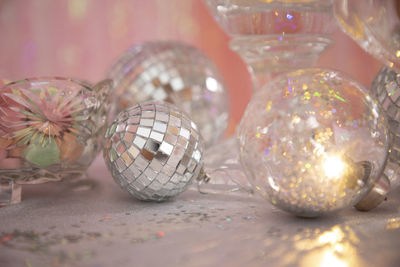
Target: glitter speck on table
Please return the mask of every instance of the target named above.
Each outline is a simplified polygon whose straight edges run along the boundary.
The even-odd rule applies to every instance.
[[[157,235],[157,237],[164,237],[165,235],[165,233],[163,232],[158,232]]]

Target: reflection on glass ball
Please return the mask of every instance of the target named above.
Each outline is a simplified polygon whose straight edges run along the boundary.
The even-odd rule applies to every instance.
[[[104,151],[104,159],[115,181],[122,188],[138,199],[145,200],[160,201],[171,198],[184,191],[194,178],[198,177],[203,165],[203,144],[196,126],[187,115],[171,104],[159,102],[146,102],[134,106],[121,112],[107,130],[106,137],[106,145]]]
[[[334,0],[334,12],[338,22],[344,32],[348,34],[354,40],[366,51],[388,66],[395,68],[400,71],[400,19],[399,15],[400,7],[400,2],[392,0],[371,0],[367,1],[363,0]]]
[[[316,69],[307,69],[293,72],[280,76],[254,95],[241,122],[239,134],[240,142],[240,156],[250,181],[256,190],[281,209],[298,215],[312,217],[335,211],[353,205],[364,196],[381,174],[388,152],[389,142],[386,118],[375,99],[369,96],[361,85],[335,71]]]
[[[229,114],[229,98],[222,81],[223,80],[214,63],[195,48],[180,42],[149,42],[134,46],[124,53],[111,69],[109,75],[114,81],[116,100],[116,114],[124,109],[141,102],[150,100],[171,102],[189,114],[198,126],[207,147],[220,139],[223,135],[227,126]]]

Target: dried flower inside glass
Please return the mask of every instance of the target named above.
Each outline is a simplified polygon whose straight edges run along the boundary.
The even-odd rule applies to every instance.
[[[106,126],[109,103],[108,97],[111,86],[111,80],[103,81],[93,86],[83,81],[66,78],[50,77],[46,78],[32,78],[9,83],[0,89],[0,205],[6,205],[21,202],[21,184],[34,184],[80,176],[84,173],[102,147],[102,136]]]

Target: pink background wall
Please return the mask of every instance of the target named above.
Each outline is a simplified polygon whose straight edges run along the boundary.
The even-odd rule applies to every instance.
[[[231,129],[239,120],[250,98],[252,87],[244,64],[238,56],[229,50],[228,45],[229,39],[216,24],[201,0],[30,0],[0,0],[0,77],[14,80],[32,76],[45,76],[52,75],[77,77],[94,81],[102,79],[113,61],[129,46],[139,42],[151,40],[182,40],[198,48],[215,61],[224,77],[231,96],[232,108],[232,120]],[[381,64],[365,53],[352,41],[338,30],[333,36],[335,43],[321,58],[318,65],[343,70],[369,87]]]

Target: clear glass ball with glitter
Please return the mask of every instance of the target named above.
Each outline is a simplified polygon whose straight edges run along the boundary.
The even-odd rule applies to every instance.
[[[134,106],[123,111],[118,115],[106,132],[106,145],[104,151],[104,159],[116,183],[133,196],[141,200],[161,201],[171,198],[184,191],[194,178],[198,177],[203,165],[203,143],[196,125],[187,115],[174,105],[160,102],[145,102]]]
[[[109,77],[114,80],[116,103],[116,113],[135,104],[145,101],[164,101],[174,104],[191,116],[198,126],[206,146],[213,144],[222,137],[227,127],[229,116],[229,97],[223,83],[223,79],[213,62],[197,49],[186,44],[177,42],[149,42],[133,46],[123,54],[110,70]]]
[[[312,217],[336,211],[353,205],[366,194],[382,172],[388,153],[389,142],[387,121],[382,110],[375,99],[368,94],[360,84],[335,71],[319,69],[306,69],[289,73],[278,77],[254,95],[240,124],[239,137],[241,161],[256,192],[260,193],[281,209],[300,216]]]

